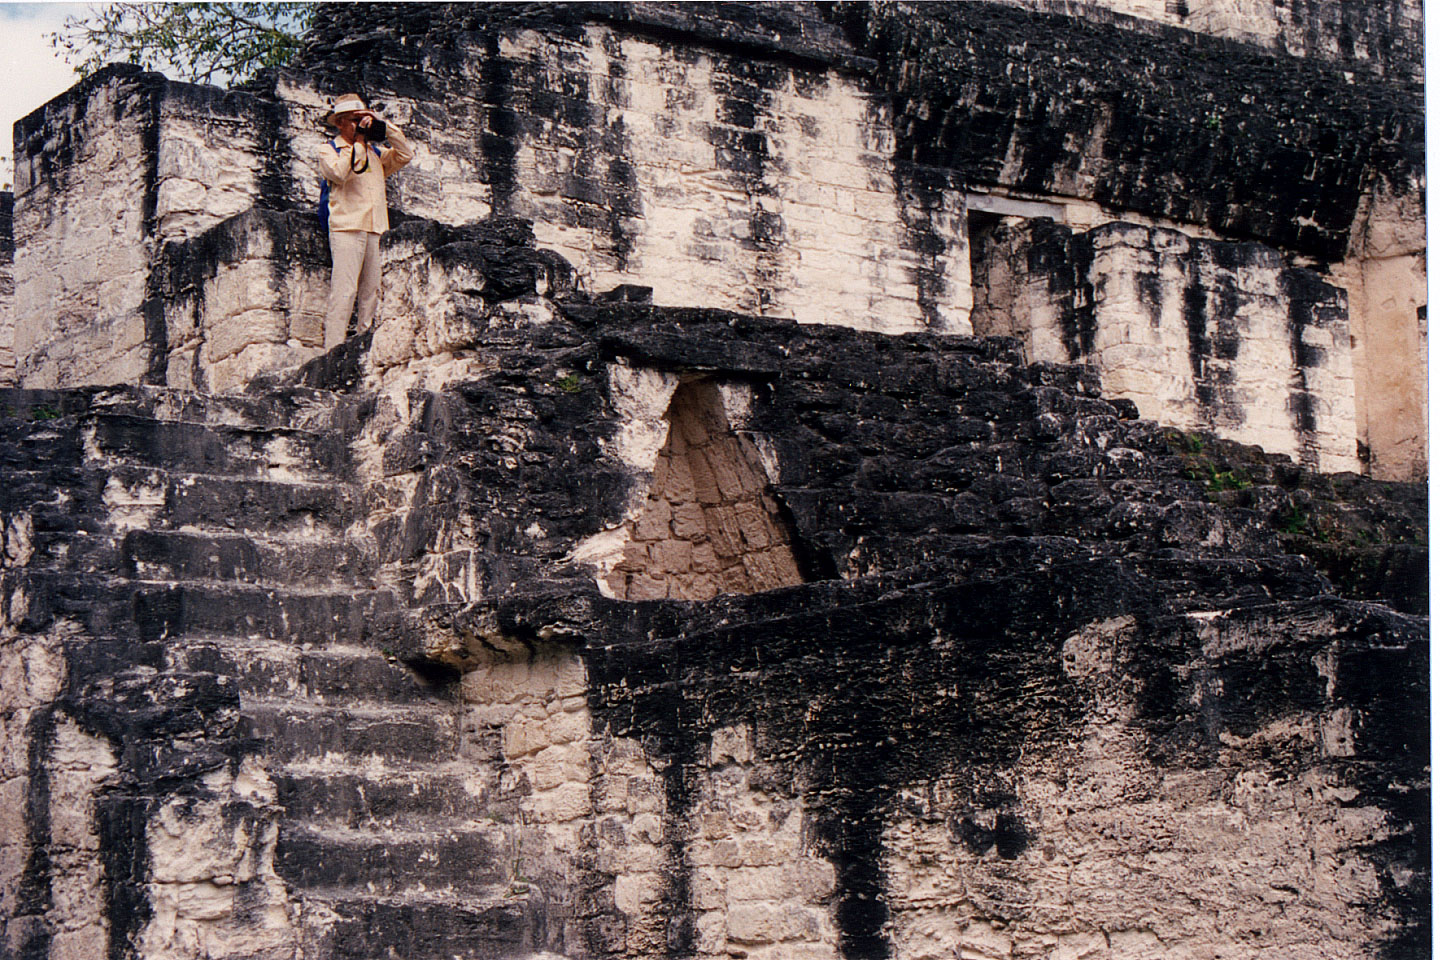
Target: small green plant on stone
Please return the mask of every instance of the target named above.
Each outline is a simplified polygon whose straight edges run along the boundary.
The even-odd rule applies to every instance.
[[[1228,491],[1239,491],[1248,489],[1253,485],[1253,481],[1244,471],[1235,469],[1219,470],[1213,462],[1202,459],[1187,465],[1184,474],[1188,480],[1199,483],[1204,483],[1208,493],[1216,494]]]
[[[1298,505],[1292,505],[1288,511],[1277,518],[1275,529],[1282,534],[1300,535],[1306,533],[1308,526],[1308,517],[1304,510]]]
[[[1218,471],[1211,465],[1211,475],[1207,483],[1207,489],[1211,492],[1220,492],[1230,490],[1244,490],[1250,488],[1253,484],[1250,478],[1244,471],[1234,470]]]
[[[564,392],[572,394],[580,392],[582,385],[579,377],[574,374],[568,374],[557,380],[557,386]]]
[[[51,420],[60,418],[62,414],[59,410],[53,407],[45,405],[39,405],[30,409],[29,413],[31,420],[39,421],[42,420]]]

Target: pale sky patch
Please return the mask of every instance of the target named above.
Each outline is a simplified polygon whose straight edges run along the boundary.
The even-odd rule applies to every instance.
[[[13,157],[12,133],[15,122],[65,91],[79,80],[73,69],[55,51],[46,35],[61,29],[65,16],[83,16],[89,5],[82,3],[0,3],[0,75],[0,155],[8,159],[0,167],[0,184],[11,182],[9,158]]]

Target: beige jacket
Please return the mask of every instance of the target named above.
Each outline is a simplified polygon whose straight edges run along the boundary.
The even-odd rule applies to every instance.
[[[382,234],[389,228],[385,186],[385,180],[413,160],[413,150],[398,126],[387,120],[386,125],[390,147],[381,147],[379,158],[368,146],[369,158],[368,169],[361,173],[352,172],[351,159],[353,153],[355,166],[365,166],[358,144],[352,146],[337,136],[320,148],[318,156],[320,171],[330,184],[329,205],[329,230],[334,231],[360,231]]]

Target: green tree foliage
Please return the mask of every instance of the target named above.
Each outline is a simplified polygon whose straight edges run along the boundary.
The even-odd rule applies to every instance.
[[[49,35],[54,46],[83,78],[110,62],[125,62],[166,73],[173,78],[197,83],[242,83],[260,69],[285,63],[298,50],[314,10],[310,3],[184,3],[114,3],[89,5],[87,16],[67,18],[61,31]]]

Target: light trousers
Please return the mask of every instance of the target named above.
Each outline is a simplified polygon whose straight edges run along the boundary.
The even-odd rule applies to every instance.
[[[332,257],[331,285],[324,326],[324,346],[327,351],[343,342],[347,333],[350,316],[358,298],[357,333],[368,330],[377,312],[381,281],[381,265],[379,249],[380,234],[363,231],[331,231],[329,235]]]

